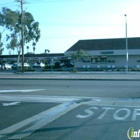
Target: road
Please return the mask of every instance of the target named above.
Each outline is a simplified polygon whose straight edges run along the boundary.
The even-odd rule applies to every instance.
[[[128,98],[139,98],[140,96],[140,81],[106,81],[97,81],[83,80],[85,81],[77,80],[32,80],[0,80],[0,90],[22,90],[41,89],[40,91],[30,92],[32,93],[31,94],[38,95],[58,96],[73,96],[100,97],[109,97]],[[22,94],[22,92],[16,92],[13,94]],[[5,95],[6,91],[0,93],[2,93],[4,92]],[[27,93],[29,96],[30,93]],[[25,91],[24,96],[26,93],[26,92]],[[14,93],[12,92],[11,92],[12,94]]]
[[[139,101],[140,91],[140,81],[122,80],[77,80],[39,80],[31,79],[29,80],[25,79],[19,80],[12,79],[4,80],[0,80],[0,111],[1,109],[0,118],[0,140],[14,139],[33,140],[69,140],[73,139],[80,140],[91,140],[96,139],[103,140],[105,139],[112,140],[112,139],[117,140],[128,139],[127,133],[131,134],[131,126],[136,131],[140,130],[139,126],[140,116],[140,105]],[[135,134],[134,137],[135,140]]]

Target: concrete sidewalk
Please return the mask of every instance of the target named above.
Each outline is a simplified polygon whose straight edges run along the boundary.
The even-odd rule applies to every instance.
[[[140,80],[140,73],[138,72],[128,72],[130,73],[122,72],[80,72],[76,73],[68,72],[26,72],[22,73],[18,72],[19,73],[7,72],[0,72],[0,79],[36,79],[40,80],[38,79],[44,80],[42,79],[49,80]]]

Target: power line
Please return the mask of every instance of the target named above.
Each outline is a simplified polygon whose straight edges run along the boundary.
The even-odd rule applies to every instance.
[[[81,0],[41,0],[43,1],[39,0],[41,1],[37,0],[33,0],[31,1],[32,0],[26,2],[27,5],[39,4],[48,3],[59,3],[57,2],[63,3],[61,2],[65,3],[70,2],[83,1]],[[6,2],[0,3],[0,8],[3,7],[10,7],[11,8],[18,7],[17,3],[13,1],[14,2]]]
[[[15,6],[17,5],[13,2],[14,3],[10,2],[11,3],[8,2],[0,4],[0,6],[5,6],[3,7],[11,6]]]
[[[82,0],[44,0],[40,1],[41,0],[35,0],[31,1],[31,0],[27,3],[29,4],[36,3],[51,3],[64,2],[71,2],[84,1]]]
[[[70,1],[81,1],[79,0],[41,0],[46,2],[55,1],[61,1],[65,2]],[[41,1],[39,0],[33,0],[36,1]]]
[[[31,1],[27,1],[26,4],[32,4],[41,3],[39,4],[44,3],[51,3],[64,2],[71,2],[84,1],[82,0],[29,0]],[[13,2],[12,2],[9,0],[8,1],[2,2],[0,2],[0,7],[6,7],[9,6],[7,7],[12,6],[17,6],[15,1],[13,0]]]

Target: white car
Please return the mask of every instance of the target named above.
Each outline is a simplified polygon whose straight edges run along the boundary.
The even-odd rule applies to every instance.
[[[33,67],[34,68],[40,68],[45,67],[45,64],[41,62],[38,62],[34,64]]]
[[[31,66],[27,63],[24,63],[24,67],[29,67]]]
[[[12,69],[17,69],[17,67],[20,68],[23,66],[21,65],[23,64],[19,63],[20,64],[14,63],[12,67]],[[27,68],[31,67],[30,66],[28,63],[24,63],[24,67]]]
[[[12,69],[12,66],[10,64],[6,63],[1,65],[1,69]]]

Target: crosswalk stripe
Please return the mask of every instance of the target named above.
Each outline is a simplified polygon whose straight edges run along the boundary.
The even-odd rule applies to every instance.
[[[34,122],[32,126],[20,132],[18,132],[13,136],[9,138],[12,139],[22,139],[24,137],[28,136],[35,131],[40,128],[46,125],[56,119],[65,114],[69,111],[75,108],[81,104],[77,104],[73,102],[66,102],[68,103],[64,103],[47,110],[40,113],[39,114],[22,121],[9,127],[4,129],[0,131],[0,138],[1,138],[18,130],[19,129],[24,127],[25,126],[26,126],[31,123]]]

